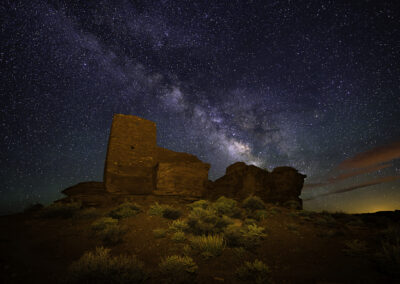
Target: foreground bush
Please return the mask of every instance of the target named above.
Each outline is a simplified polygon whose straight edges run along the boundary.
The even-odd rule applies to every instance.
[[[63,203],[59,202],[60,203],[54,203],[44,208],[42,212],[41,216],[51,218],[68,218],[72,217],[78,212],[82,205],[80,202]]]
[[[182,214],[182,212],[178,209],[176,209],[169,205],[160,205],[157,201],[154,205],[150,206],[149,211],[148,209],[148,214],[151,215],[161,216],[168,219],[178,219]]]
[[[241,246],[250,249],[255,247],[259,244],[261,240],[267,236],[264,232],[265,228],[255,225],[240,226],[236,225],[229,225],[224,231],[224,236],[227,241],[228,245],[232,247]]]
[[[264,210],[265,210],[266,207],[264,202],[260,197],[251,195],[242,201],[242,207],[249,211]]]
[[[171,232],[187,231],[189,228],[189,226],[185,220],[179,219],[178,220],[174,220],[169,227],[168,231],[169,230]]]
[[[159,270],[161,275],[164,279],[163,283],[187,283],[193,281],[198,268],[198,267],[191,257],[185,256],[172,255],[167,257],[163,259],[159,265]]]
[[[267,265],[263,263],[263,262],[259,260],[255,260],[253,263],[249,262],[245,262],[245,264],[237,269],[236,273],[238,277],[242,280],[246,281],[246,283],[255,283],[259,284],[266,283],[270,283],[270,271]]]
[[[109,244],[111,245],[116,244],[122,241],[122,237],[125,232],[120,226],[118,222],[118,220],[108,217],[104,217],[95,221],[92,225],[92,229],[94,232],[95,236],[100,238],[102,239],[104,243]]]
[[[188,205],[188,207],[192,209],[197,208],[207,209],[208,208],[212,205],[211,204],[209,201],[205,200],[200,200],[196,201]]]
[[[198,235],[207,234],[216,234],[222,232],[225,227],[233,223],[232,219],[224,215],[220,216],[215,209],[211,208],[204,209],[200,207],[196,207],[189,214],[187,223],[190,229],[193,233]]]
[[[191,244],[193,248],[199,251],[200,251],[201,255],[208,258],[209,257],[214,257],[220,255],[224,249],[226,245],[226,243],[222,235],[204,235],[200,236],[195,236],[190,239]]]
[[[222,196],[216,200],[212,205],[212,207],[216,210],[218,214],[223,215],[229,216],[230,217],[234,217],[238,218],[241,217],[241,212],[240,208],[237,207],[237,201],[236,201],[232,199]]]
[[[382,271],[395,277],[400,279],[400,226],[391,225],[384,231],[382,236],[383,240],[379,251],[377,252],[376,257],[377,263]]]
[[[126,202],[120,205],[109,213],[109,215],[113,218],[120,219],[129,217],[137,215],[141,211],[140,207],[136,203]]]
[[[70,265],[67,283],[86,283],[111,284],[116,283],[120,284],[129,283],[141,283],[147,278],[143,268],[143,263],[137,260],[135,256],[124,256],[126,255],[114,256],[110,256],[110,250],[103,247],[98,247],[92,252],[87,252],[77,261]]]

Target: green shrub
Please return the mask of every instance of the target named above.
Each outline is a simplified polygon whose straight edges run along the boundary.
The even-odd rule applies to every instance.
[[[204,235],[200,236],[193,236],[190,240],[192,247],[197,250],[200,251],[202,256],[207,257],[212,257],[220,255],[224,249],[226,245],[226,243],[222,235]]]
[[[166,205],[168,206],[164,206],[164,208],[162,216],[165,218],[174,220],[179,218],[182,214],[181,210],[173,208],[173,207]]]
[[[245,262],[245,264],[237,269],[236,273],[238,277],[242,280],[246,281],[246,283],[258,283],[256,284],[270,283],[270,270],[266,264],[259,260],[255,260],[253,263],[249,262]]]
[[[256,220],[259,221],[263,220],[268,217],[268,212],[265,210],[256,210],[256,212],[255,210],[251,216],[252,217]]]
[[[139,206],[136,203],[126,202],[113,209],[109,214],[109,216],[114,217],[112,218],[120,219],[129,217],[137,215],[141,210]]]
[[[226,215],[230,217],[239,217],[241,216],[241,212],[240,208],[237,207],[237,201],[236,201],[232,199],[222,196],[216,200],[212,205],[212,207],[216,210],[218,214],[222,215]]]
[[[154,237],[157,238],[162,238],[166,236],[167,230],[162,228],[157,228],[159,229],[154,229],[153,232]]]
[[[178,219],[182,214],[182,212],[178,209],[176,209],[169,205],[161,205],[157,202],[149,208],[148,213],[150,215],[154,215],[161,216],[168,219]]]
[[[110,256],[110,250],[103,247],[98,247],[94,252],[87,252],[78,260],[70,265],[67,283],[87,283],[112,284],[116,283],[120,284],[137,283],[141,283],[147,278],[143,268],[143,263],[137,260],[135,256],[124,256],[126,255],[114,256]]]
[[[189,226],[185,220],[179,219],[178,220],[174,220],[169,227],[169,229],[167,229],[171,232],[186,231],[189,229]]]
[[[191,257],[185,256],[172,255],[167,257],[163,259],[159,265],[159,270],[161,275],[164,279],[163,283],[188,283],[194,280],[195,274],[198,269],[198,267]]]
[[[187,223],[193,233],[199,235],[204,234],[217,233],[222,232],[225,227],[233,223],[232,219],[224,215],[220,216],[215,209],[211,208],[205,209],[199,207],[195,207],[189,214]]]
[[[247,248],[252,248],[258,245],[263,238],[267,236],[264,232],[265,228],[255,225],[249,225],[243,229],[242,232],[242,245]]]
[[[251,195],[245,199],[242,203],[242,207],[249,211],[263,210],[264,208],[264,211],[266,207],[264,202],[260,197]]]
[[[79,202],[64,203],[58,202],[59,203],[54,203],[46,207],[42,210],[41,216],[51,218],[70,218],[74,216],[79,210],[81,208],[82,204]]]
[[[226,240],[228,245],[232,247],[239,246],[243,244],[243,234],[242,227],[234,224],[230,224],[232,225],[228,225],[224,230],[224,236]]]
[[[211,205],[211,203],[209,201],[205,200],[199,200],[197,201],[196,201],[188,205],[188,207],[192,209],[197,208],[201,208],[206,209],[210,207]]]
[[[254,219],[250,218],[246,218],[244,221],[244,225],[246,226],[251,225],[256,225],[257,223],[258,222]]]
[[[126,231],[122,229],[118,223],[118,220],[114,219],[110,217],[103,217],[96,221],[92,224],[92,229],[94,232],[95,236],[100,238],[104,241],[103,242],[110,245],[119,243],[122,239],[122,237],[125,232]]]
[[[171,236],[171,240],[173,240],[175,242],[182,242],[186,240],[186,238],[185,233],[181,231],[178,231],[174,233]]]
[[[154,205],[150,206],[149,211],[148,209],[148,213],[149,215],[158,216],[162,216],[163,214],[164,209],[162,205],[160,205],[157,201]]]

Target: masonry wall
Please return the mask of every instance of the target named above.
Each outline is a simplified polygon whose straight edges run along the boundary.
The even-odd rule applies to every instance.
[[[113,119],[109,141],[105,167],[104,176],[105,185],[108,192],[112,192],[126,194],[149,194],[156,188],[156,167],[157,163],[156,159],[157,155],[156,134],[156,123],[136,116],[115,114]]]

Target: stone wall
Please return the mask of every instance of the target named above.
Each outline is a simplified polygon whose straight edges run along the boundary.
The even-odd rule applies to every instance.
[[[107,191],[129,194],[149,194],[156,188],[156,173],[155,171],[157,162],[156,123],[136,116],[115,114],[113,118],[106,159],[104,176],[104,180]]]

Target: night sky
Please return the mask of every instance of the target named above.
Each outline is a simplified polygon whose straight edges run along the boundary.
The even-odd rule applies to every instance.
[[[214,180],[224,174],[226,167],[237,160],[269,169],[284,165],[292,166],[308,176],[302,196],[306,209],[357,212],[400,209],[400,47],[400,4],[396,1],[82,1],[45,1],[5,0],[0,3],[1,36],[0,41],[0,103],[0,213],[15,212],[33,203],[40,202],[46,204],[61,197],[60,190],[82,181],[102,179],[107,144],[113,113],[136,115],[157,122],[158,145],[172,150],[192,153],[212,165],[209,178]]]

